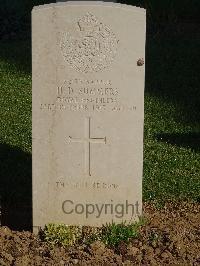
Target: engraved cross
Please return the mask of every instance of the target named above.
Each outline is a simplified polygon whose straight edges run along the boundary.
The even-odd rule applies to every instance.
[[[91,144],[106,144],[106,137],[102,138],[97,138],[91,137],[91,117],[87,117],[86,119],[85,117],[85,131],[84,138],[71,138],[73,137],[69,136],[69,143],[73,142],[84,143],[85,147],[85,153],[84,157],[85,163],[85,171],[90,177],[91,175]]]

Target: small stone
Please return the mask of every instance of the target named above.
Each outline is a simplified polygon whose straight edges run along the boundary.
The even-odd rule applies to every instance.
[[[91,244],[91,248],[94,253],[99,255],[103,254],[105,250],[105,247],[104,243],[101,242],[101,241],[97,241]]]
[[[79,260],[78,259],[74,259],[73,262],[75,265],[79,263]]]
[[[3,266],[7,266],[7,264],[4,260],[0,258],[0,265]]]
[[[12,237],[12,231],[6,226],[4,226],[0,228],[0,237],[2,238],[3,237],[7,239],[11,239]]]
[[[161,251],[160,250],[159,248],[156,248],[154,252],[155,252],[155,255],[159,255]]]
[[[137,253],[139,253],[139,249],[133,246],[128,246],[127,251],[127,255],[132,256],[136,256]]]
[[[10,266],[14,260],[13,256],[10,254],[4,251],[1,253],[1,255],[2,257],[8,261],[9,261],[10,265],[9,263]]]
[[[163,252],[161,255],[162,258],[165,259],[169,257],[167,253],[168,252]]]
[[[124,260],[123,266],[129,266],[133,265],[131,261],[130,260],[126,260],[125,262]]]

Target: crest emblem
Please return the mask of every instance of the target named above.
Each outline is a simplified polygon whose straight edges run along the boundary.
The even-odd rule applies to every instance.
[[[61,49],[64,59],[69,65],[75,69],[80,72],[86,73],[97,72],[102,70],[108,67],[112,62],[115,56],[117,51],[118,41],[114,33],[107,26],[100,22],[98,20],[94,15],[88,13],[80,19],[79,19],[76,25],[76,29],[73,33],[73,35],[69,32],[63,34],[61,41]]]

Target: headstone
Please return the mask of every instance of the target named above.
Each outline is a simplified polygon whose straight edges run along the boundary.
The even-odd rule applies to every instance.
[[[32,12],[32,17],[33,105],[33,222],[34,229],[51,222],[58,223],[98,226],[113,221],[117,223],[124,221],[128,222],[137,220],[142,210],[142,182],[143,148],[144,82],[145,34],[145,9],[120,4],[97,2],[66,2],[35,7]]]
[[[109,0],[105,0],[102,2],[118,2],[115,0],[111,0],[113,1]],[[56,2],[66,2],[69,0],[56,0]],[[99,2],[100,1],[94,0],[87,0],[90,1],[95,1]],[[70,0],[73,1],[77,1],[75,0]],[[78,0],[81,1],[85,1],[83,0]]]

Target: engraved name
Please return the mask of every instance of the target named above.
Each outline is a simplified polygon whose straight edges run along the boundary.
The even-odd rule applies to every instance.
[[[135,105],[128,105],[124,103],[121,103],[120,96],[120,91],[118,87],[113,86],[111,80],[99,80],[71,79],[69,80],[65,80],[61,86],[58,86],[55,92],[55,98],[53,103],[40,103],[40,110],[51,111],[60,111],[85,112],[89,111],[96,112],[100,112],[105,111],[112,112],[135,111],[137,109]]]

